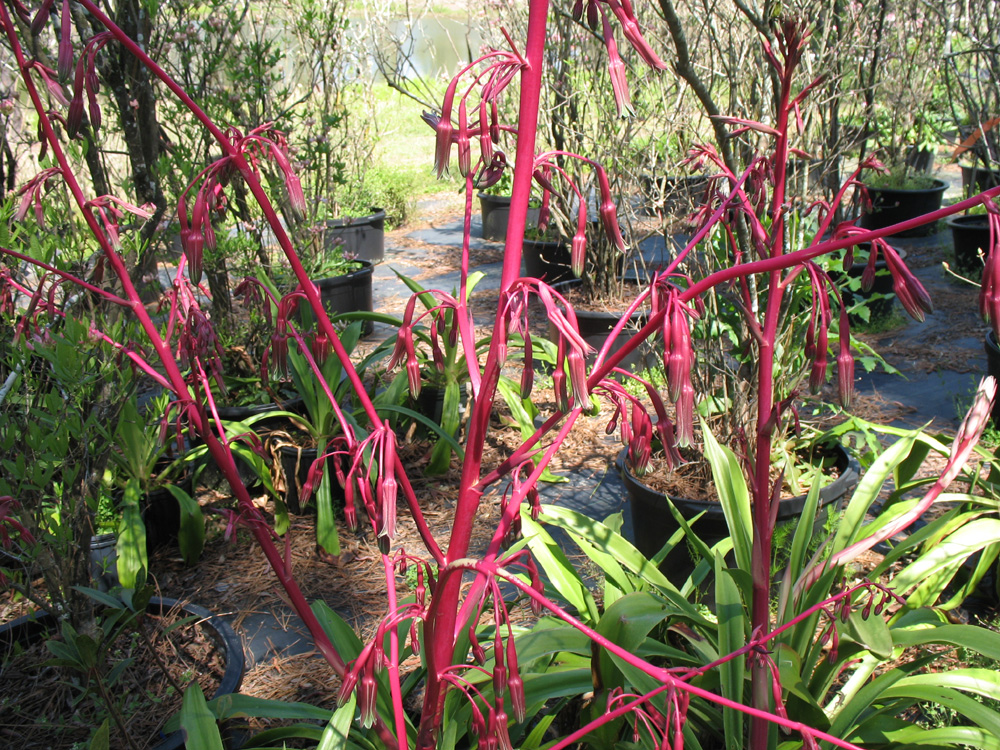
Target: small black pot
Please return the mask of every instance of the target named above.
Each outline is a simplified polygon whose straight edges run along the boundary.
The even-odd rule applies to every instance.
[[[626,489],[632,512],[635,547],[648,558],[653,557],[670,537],[680,528],[670,511],[665,495],[650,488],[635,477],[625,462],[626,448],[617,458],[617,465]],[[813,528],[817,534],[822,532],[830,515],[839,511],[843,500],[859,480],[860,468],[858,463],[841,445],[831,447],[837,453],[838,479],[820,490],[819,509]],[[671,501],[687,520],[701,513],[705,514],[695,522],[692,530],[710,547],[729,536],[729,531],[722,505],[718,502],[671,497]],[[694,568],[687,546],[682,542],[669,552],[659,569],[672,581],[680,585],[686,580]],[[797,520],[801,515],[805,506],[806,494],[782,500],[779,505],[777,521],[780,524]]]
[[[480,202],[482,221],[482,237],[487,240],[505,242],[511,201],[511,196],[499,196],[482,193],[477,193]],[[537,227],[539,212],[538,208],[529,207],[526,219],[526,228],[532,228]]]
[[[147,613],[160,614],[168,611],[179,605],[180,611],[186,616],[193,616],[208,626],[212,638],[225,655],[225,669],[218,688],[211,699],[238,692],[244,675],[245,663],[242,641],[226,618],[197,605],[185,603],[181,604],[175,599],[153,597],[147,607]],[[58,623],[55,617],[41,610],[0,626],[0,660],[5,659],[17,645],[26,646],[56,631]],[[177,750],[186,746],[183,731],[176,731],[169,735],[163,735],[161,740],[152,750]]]
[[[992,330],[988,330],[986,334],[984,347],[987,355],[987,373],[992,376],[1000,382],[1000,347]],[[1000,429],[1000,399],[996,399],[991,414],[993,425]]]
[[[571,269],[571,255],[570,250],[563,242],[524,239],[523,244],[523,263],[526,276],[543,279],[550,284],[574,278]]]
[[[983,264],[979,257],[980,250],[985,256],[989,251],[989,243],[990,237],[988,216],[984,215],[962,215],[949,218],[947,222],[952,234],[956,265],[959,270],[967,272],[982,272]]]
[[[933,187],[911,190],[888,188],[867,187],[872,203],[872,211],[864,213],[859,220],[859,226],[866,229],[880,229],[927,214],[941,208],[943,194],[948,186],[943,180],[935,179]],[[925,236],[932,234],[936,231],[936,223],[930,223],[893,235],[902,237]]]
[[[888,319],[892,315],[895,299],[892,275],[884,258],[880,257],[875,264],[876,273],[872,288],[867,292],[862,289],[855,291],[841,285],[841,293],[845,307],[849,307],[855,304],[855,295],[864,300],[868,300],[869,319],[867,323],[857,314],[849,314],[849,321],[852,326],[876,325]],[[846,275],[854,279],[860,279],[864,272],[870,253],[870,243],[860,243],[856,247],[853,265]],[[843,271],[831,271],[831,276],[838,285]],[[894,248],[901,259],[906,259],[907,253],[903,248]],[[876,294],[881,296],[877,299],[869,299]]]
[[[963,195],[970,196],[1000,185],[1000,170],[985,168],[987,167],[961,165],[962,175]]]
[[[599,352],[614,327],[624,315],[624,311],[614,312],[574,308],[580,333],[584,340]],[[635,371],[655,364],[656,355],[653,347],[648,340],[624,357],[618,367]],[[608,354],[616,353],[628,340],[629,330],[634,331],[642,327],[648,319],[648,314],[638,311],[631,315],[629,325],[618,337]],[[552,285],[561,294],[567,294],[583,282],[575,278]],[[554,342],[558,341],[558,331],[553,322],[548,322],[547,337]],[[588,364],[592,364],[597,354],[588,357]]]
[[[323,306],[331,317],[354,312],[373,312],[372,280],[373,276],[373,266],[371,261],[362,261],[363,267],[343,275],[313,281],[319,290]],[[373,330],[373,321],[367,320],[362,322],[362,335],[369,335]]]
[[[180,507],[177,500],[166,487],[158,487],[147,494],[142,501],[142,517],[146,531],[146,545],[149,552],[176,541],[180,530]],[[189,471],[186,475],[174,483],[189,494],[193,494],[193,474]]]
[[[327,221],[324,244],[327,249],[331,249],[340,242],[345,256],[374,263],[382,262],[384,255],[384,234],[385,212],[378,208],[372,208],[370,215],[361,217],[336,219]]]
[[[278,448],[281,464],[281,468],[285,481],[286,487],[283,500],[290,514],[315,513],[317,485],[308,501],[308,507],[304,511],[300,498],[300,489],[307,481],[310,468],[318,456],[317,448],[300,448],[290,445],[282,445]],[[336,476],[335,457],[327,457],[326,471],[329,475],[332,496],[335,507],[344,502],[344,495]]]

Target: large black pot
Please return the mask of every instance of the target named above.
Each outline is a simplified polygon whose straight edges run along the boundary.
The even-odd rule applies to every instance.
[[[624,311],[585,310],[575,306],[574,310],[577,320],[579,331],[584,340],[599,352],[614,327],[624,315]],[[653,347],[647,340],[625,357],[618,366],[634,371],[648,367],[655,363],[655,353]],[[644,325],[648,318],[647,312],[637,311],[631,315],[629,323],[619,336],[608,353],[613,354],[623,347],[630,337],[630,331],[633,333]],[[580,279],[571,279],[553,285],[555,290],[565,295],[583,283]],[[558,341],[558,330],[550,320],[547,331],[547,338],[554,342]],[[596,357],[596,353],[587,359],[591,365]],[[630,287],[635,284],[627,283]]]
[[[385,211],[374,207],[371,214],[363,217],[335,219],[327,221],[324,244],[327,249],[332,249],[336,244],[340,244],[345,256],[374,263],[382,262],[384,255],[384,233]]]
[[[241,639],[235,632],[227,619],[195,604],[181,603],[174,599],[153,597],[146,608],[149,614],[163,614],[178,606],[183,615],[195,617],[208,628],[208,632],[218,648],[225,654],[225,669],[218,688],[211,698],[216,698],[237,692],[241,685],[245,669],[244,651]],[[47,613],[39,611],[0,626],[0,660],[7,658],[16,646],[24,647],[55,632],[58,626],[56,618]],[[177,750],[186,746],[183,732],[178,731],[163,736],[160,742],[152,750]]]
[[[499,196],[482,193],[478,193],[481,208],[482,226],[482,237],[487,240],[505,242],[510,209],[511,196]],[[526,219],[526,228],[536,227],[539,215],[539,208],[529,207]]]
[[[625,458],[627,448],[622,450],[617,459],[617,465],[626,489],[632,513],[635,546],[647,557],[652,558],[680,527],[670,510],[666,496],[642,483],[628,468]],[[814,534],[821,534],[829,518],[841,509],[842,501],[857,483],[860,475],[860,465],[841,445],[831,447],[836,453],[839,476],[835,481],[821,489],[817,517],[813,523]],[[693,519],[699,514],[704,513],[692,526],[692,531],[710,547],[730,536],[722,506],[719,502],[670,497],[671,501],[686,519]],[[661,569],[670,580],[679,584],[685,581],[694,568],[687,546],[682,542],[670,551],[661,565]],[[779,525],[799,520],[805,507],[806,495],[781,500],[776,521]]]
[[[982,271],[983,263],[978,256],[981,250],[984,256],[989,253],[989,242],[990,238],[988,217],[984,215],[958,215],[948,219],[947,224],[951,230],[952,234],[956,266],[960,271],[969,272]]]
[[[968,166],[961,166],[962,173],[963,195],[970,196],[1000,185],[1000,170],[993,169],[977,166]]]
[[[944,192],[948,186],[944,181],[936,179],[931,187],[920,189],[909,189],[866,187],[872,202],[872,211],[863,213],[859,221],[859,226],[866,229],[880,229],[912,219],[940,209]],[[893,235],[902,237],[923,236],[933,234],[936,230],[936,223],[930,223]]]
[[[323,306],[331,317],[354,312],[373,312],[373,266],[371,261],[362,261],[363,267],[340,276],[313,280],[319,290]],[[362,335],[369,335],[373,330],[373,323],[369,319],[362,322]]]
[[[1000,382],[1000,347],[992,330],[988,330],[985,337],[985,349],[987,357],[987,370],[988,374],[996,379]],[[996,399],[991,413],[992,421],[994,426],[1000,428],[1000,399]]]
[[[550,284],[574,278],[571,269],[571,255],[570,250],[564,243],[557,241],[531,240],[526,238],[523,242],[523,264],[526,276],[543,279]]]

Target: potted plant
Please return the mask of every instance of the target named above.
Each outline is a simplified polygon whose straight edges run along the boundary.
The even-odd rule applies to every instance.
[[[133,395],[123,405],[114,439],[115,449],[111,455],[114,512],[122,516],[117,531],[118,577],[124,587],[134,588],[140,580],[140,575],[148,570],[147,550],[152,550],[175,539],[186,562],[191,565],[199,559],[204,544],[205,524],[201,507],[192,496],[195,479],[195,468],[188,460],[188,447],[184,433],[178,433],[173,441],[166,438],[168,396],[164,394],[148,400],[144,416],[140,413],[137,396]]]
[[[858,225],[867,229],[879,229],[900,223],[934,211],[940,208],[947,185],[943,180],[916,173],[905,165],[892,172],[884,171],[868,176],[863,184],[863,211]],[[934,232],[934,225],[924,225],[900,232],[898,236],[923,236]]]
[[[323,242],[323,246],[327,253],[334,252],[337,248],[347,257],[373,264],[381,262],[384,258],[384,232],[386,217],[385,211],[379,208],[372,208],[368,215],[355,217],[345,217],[326,221]]]

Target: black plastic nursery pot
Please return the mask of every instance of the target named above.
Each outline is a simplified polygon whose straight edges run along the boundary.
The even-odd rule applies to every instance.
[[[329,250],[340,244],[345,256],[374,263],[381,262],[384,258],[384,237],[385,211],[379,208],[373,208],[368,216],[327,220],[324,241],[324,246]]]
[[[985,256],[989,250],[989,242],[990,238],[988,217],[984,215],[961,215],[949,218],[947,222],[952,234],[956,265],[958,270],[966,272],[981,272],[983,268],[983,262],[980,258],[980,251]]]
[[[624,311],[589,310],[576,306],[574,310],[577,320],[580,334],[588,344],[598,351],[602,348],[612,330],[624,315]],[[656,360],[656,353],[652,344],[648,340],[624,357],[619,367],[634,371],[654,365]],[[619,336],[609,351],[609,355],[615,353],[628,341],[630,332],[635,332],[644,325],[647,319],[647,313],[637,311],[630,316],[629,323]],[[582,284],[582,280],[574,278],[553,285],[555,290],[565,295]],[[555,343],[558,339],[558,331],[553,323],[549,322],[547,330],[547,338]],[[596,353],[588,358],[588,364],[593,363]],[[625,282],[629,286],[636,286],[630,282]]]
[[[647,486],[631,472],[625,461],[626,449],[618,455],[617,465],[626,489],[632,513],[635,547],[647,557],[653,557],[680,527],[670,510],[666,495]],[[820,491],[819,511],[813,525],[814,534],[822,534],[830,516],[840,511],[844,500],[859,480],[861,466],[841,445],[831,446],[836,455],[837,478]],[[703,514],[692,526],[692,531],[710,547],[730,536],[722,505],[716,501],[695,500],[670,496],[670,501],[685,519],[693,519],[699,514]],[[670,551],[659,568],[673,583],[682,584],[694,569],[694,564],[686,544],[682,541]],[[805,507],[806,495],[801,495],[780,500],[777,519],[778,525],[799,520]]]
[[[245,662],[242,641],[226,618],[195,604],[183,603],[175,599],[154,597],[150,601],[146,610],[149,614],[161,615],[177,608],[181,617],[193,617],[206,628],[206,632],[219,650],[224,654],[225,666],[219,686],[210,699],[238,692],[245,672]],[[56,632],[59,624],[55,617],[41,610],[0,626],[0,661],[5,660],[16,647],[25,647]],[[178,750],[186,747],[184,733],[178,731],[168,734],[161,734],[152,750]]]
[[[872,211],[863,213],[859,221],[859,226],[866,229],[880,229],[930,213],[941,208],[943,196],[948,184],[936,178],[932,187],[917,189],[909,189],[866,187],[872,202]],[[891,236],[910,237],[932,235],[936,230],[936,223],[932,222]]]
[[[315,513],[317,484],[305,506],[301,501],[301,491],[308,479],[309,472],[318,455],[317,449],[300,447],[286,444],[280,446],[278,450],[285,486],[282,499],[291,514]],[[328,474],[331,484],[331,494],[335,507],[344,503],[344,493],[336,477],[335,458],[328,456],[325,470]]]
[[[501,242],[505,241],[510,210],[511,197],[478,193],[481,211],[482,223],[482,237],[487,240]],[[539,208],[529,207],[526,219],[526,228],[536,228],[539,215]]]
[[[369,261],[362,261],[363,267],[340,276],[316,280],[314,282],[319,290],[323,306],[331,317],[356,312],[373,312],[373,264]],[[365,319],[362,323],[362,336],[368,335],[374,330],[373,322]]]
[[[870,315],[867,322],[857,313],[849,314],[849,321],[852,326],[866,325],[875,326],[887,320],[891,317],[896,299],[894,292],[893,279],[887,264],[883,257],[879,257],[875,264],[876,275],[871,289],[867,291],[861,289],[853,290],[845,285],[840,288],[844,306],[851,307],[859,300],[865,300]],[[855,249],[853,265],[846,274],[853,279],[860,279],[864,273],[870,252],[870,243],[860,243]],[[908,254],[903,248],[893,248],[904,261]],[[836,277],[843,272],[831,272],[835,282],[840,280]]]
[[[558,241],[530,240],[526,238],[523,242],[523,264],[526,276],[543,279],[550,284],[574,278],[571,269],[571,255],[569,247],[563,243]]]
[[[180,506],[177,500],[166,487],[158,487],[147,494],[142,500],[142,517],[146,531],[146,545],[149,552],[177,541],[181,521]],[[193,473],[189,471],[186,475],[173,483],[189,494],[193,494]]]
[[[992,169],[979,166],[973,166],[961,165],[962,175],[963,195],[970,196],[1000,185],[1000,170]]]

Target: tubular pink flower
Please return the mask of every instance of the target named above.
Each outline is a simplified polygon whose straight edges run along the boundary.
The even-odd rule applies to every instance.
[[[459,124],[457,134],[458,160],[459,171],[462,177],[466,177],[471,170],[471,141],[469,133],[466,98],[462,97],[459,103]]]
[[[569,372],[570,383],[572,388],[575,406],[579,408],[588,409],[590,405],[589,392],[587,384],[586,369],[584,357],[578,349],[570,347],[566,355]]]
[[[406,366],[406,370],[407,374],[409,391],[412,398],[418,398],[421,390],[421,375],[419,363],[415,356],[407,359]]]
[[[599,213],[604,230],[608,238],[620,251],[624,252],[626,246],[620,231],[615,203],[612,199],[610,187],[607,175],[603,168],[597,167],[597,172],[599,191],[601,202]]]
[[[479,119],[478,126],[481,160],[483,164],[487,164],[491,163],[493,155],[493,143],[488,122],[487,106],[486,99],[481,99],[479,106]]]
[[[524,341],[525,345],[520,384],[520,398],[525,399],[530,397],[532,391],[534,378],[533,358],[532,345],[530,334],[526,331],[524,334]]]
[[[526,701],[524,689],[524,684],[519,672],[517,652],[513,638],[508,638],[506,644],[506,653],[508,672],[507,686],[515,719],[519,723],[524,722],[526,717]]]
[[[915,319],[922,322],[926,313],[933,313],[933,306],[930,297],[925,288],[906,266],[892,247],[883,243],[882,250],[893,277],[894,291],[909,314]]]
[[[825,381],[827,367],[828,345],[828,334],[826,321],[822,318],[818,323],[818,334],[814,360],[812,365],[809,384],[811,392],[815,394],[819,393]]]
[[[374,725],[376,717],[377,684],[371,666],[365,669],[360,681],[358,688],[358,700],[360,711],[361,724],[365,729],[369,729]]]
[[[585,265],[586,239],[585,233],[578,232],[573,237],[571,243],[571,272],[575,277],[580,278],[583,274]]]
[[[690,373],[693,362],[693,354],[691,346],[689,325],[684,307],[677,297],[673,297],[673,309],[670,314],[671,319],[670,326],[671,339],[669,347],[670,351],[668,367],[668,380],[670,397],[671,401],[678,401],[684,384],[690,382]]]
[[[680,447],[686,447],[692,445],[694,441],[694,389],[689,380],[682,385],[680,397],[675,405],[677,417],[677,437],[676,444]]]
[[[849,409],[852,400],[854,387],[854,358],[851,351],[849,322],[846,310],[842,307],[840,315],[840,326],[839,330],[840,344],[837,358],[839,399],[844,409]]]
[[[668,66],[653,50],[642,34],[634,14],[627,0],[621,4],[618,0],[607,0],[609,7],[618,19],[622,26],[622,30],[625,37],[647,65],[657,70],[666,70]]]
[[[602,13],[603,37],[609,60],[609,74],[617,110],[619,117],[626,117],[634,115],[634,111],[631,106],[628,84],[625,70],[625,66],[620,57],[611,26],[607,19],[606,15]]]
[[[57,63],[57,70],[59,78],[63,82],[68,81],[73,69],[72,20],[69,0],[63,0],[60,18],[60,36]],[[54,4],[52,0],[48,0],[47,4],[50,8]]]
[[[475,182],[475,187],[480,190],[484,190],[499,182],[507,165],[505,154],[501,151],[493,151],[491,160],[480,167],[479,174]]]

